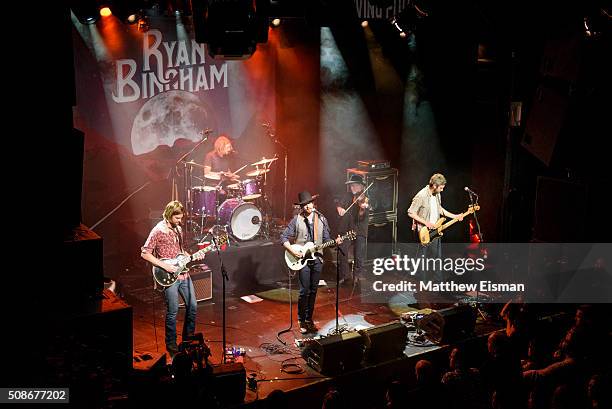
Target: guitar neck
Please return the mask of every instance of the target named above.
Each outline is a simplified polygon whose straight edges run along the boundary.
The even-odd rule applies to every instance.
[[[315,247],[316,251],[318,251],[331,246],[335,244],[335,240],[332,239]]]
[[[453,219],[449,221],[441,226],[438,230],[440,231],[445,229],[451,226],[455,223],[459,221],[459,219]],[[460,215],[463,217],[464,217],[468,215],[473,212],[468,210]]]
[[[318,251],[325,248],[335,245],[336,243],[335,239],[332,239],[315,247],[315,251]],[[342,236],[341,235],[341,240],[343,240],[347,239],[350,235],[351,234],[346,234]]]

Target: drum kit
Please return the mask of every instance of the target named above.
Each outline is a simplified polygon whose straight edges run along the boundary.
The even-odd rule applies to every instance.
[[[209,172],[204,174],[204,179],[195,176],[191,177],[192,183],[187,188],[187,200],[188,218],[192,227],[192,233],[202,235],[208,232],[215,232],[221,230],[237,242],[252,240],[258,235],[269,238],[270,231],[268,214],[270,207],[266,194],[267,176],[271,165],[279,158],[275,157],[269,159],[264,157],[259,161],[246,165],[234,172]],[[252,166],[256,168],[245,173],[246,180],[237,174],[248,166]],[[190,161],[187,166],[204,169],[203,165]]]

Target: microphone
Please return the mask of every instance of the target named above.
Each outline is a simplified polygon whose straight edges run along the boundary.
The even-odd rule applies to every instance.
[[[477,196],[479,195],[468,187],[467,186],[463,189],[467,192],[476,196]]]
[[[200,130],[200,134],[205,135],[207,135],[213,132],[212,131],[210,128],[207,128],[205,129],[201,131]]]

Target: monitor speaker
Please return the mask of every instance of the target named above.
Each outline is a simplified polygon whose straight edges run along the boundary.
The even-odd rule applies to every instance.
[[[476,318],[476,314],[471,306],[464,304],[434,311],[420,319],[416,324],[417,328],[423,331],[428,339],[437,344],[445,344],[457,341],[466,337],[472,334],[474,330]]]
[[[301,356],[306,360],[307,364],[320,373],[326,375],[336,375],[357,369],[361,366],[364,349],[364,338],[357,332],[350,332],[317,339],[307,340]]]
[[[388,361],[403,356],[407,340],[408,328],[400,322],[390,322],[359,331],[364,338],[365,348],[364,361],[368,364],[375,364]]]

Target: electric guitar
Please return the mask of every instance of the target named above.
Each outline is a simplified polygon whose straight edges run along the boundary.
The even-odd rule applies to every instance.
[[[325,248],[336,244],[335,239],[333,239],[319,245],[316,245],[312,242],[308,242],[303,245],[294,244],[290,246],[295,252],[302,251],[303,257],[300,258],[295,256],[287,250],[285,250],[285,261],[288,267],[292,270],[297,271],[301,269],[306,265],[308,261],[315,260],[315,257],[321,254],[319,252]],[[341,240],[353,240],[357,237],[355,231],[351,230],[341,236]]]
[[[198,251],[190,256],[188,256],[181,254],[175,258],[171,259],[165,258],[159,260],[177,267],[177,271],[173,273],[169,272],[162,268],[154,265],[152,269],[153,276],[157,284],[165,288],[173,285],[178,278],[179,274],[189,271],[187,264],[192,261],[194,257],[201,255],[216,249],[227,242],[227,236],[221,235],[215,239],[216,243],[212,243],[208,246]]]
[[[419,230],[419,240],[422,245],[428,245],[431,241],[440,237],[444,234],[443,231],[455,223],[459,221],[458,219],[453,219],[446,223],[443,222],[447,219],[441,216],[435,224],[434,228],[430,229],[424,226]],[[480,210],[480,206],[477,204],[469,206],[467,211],[461,214],[464,217],[479,210]]]

